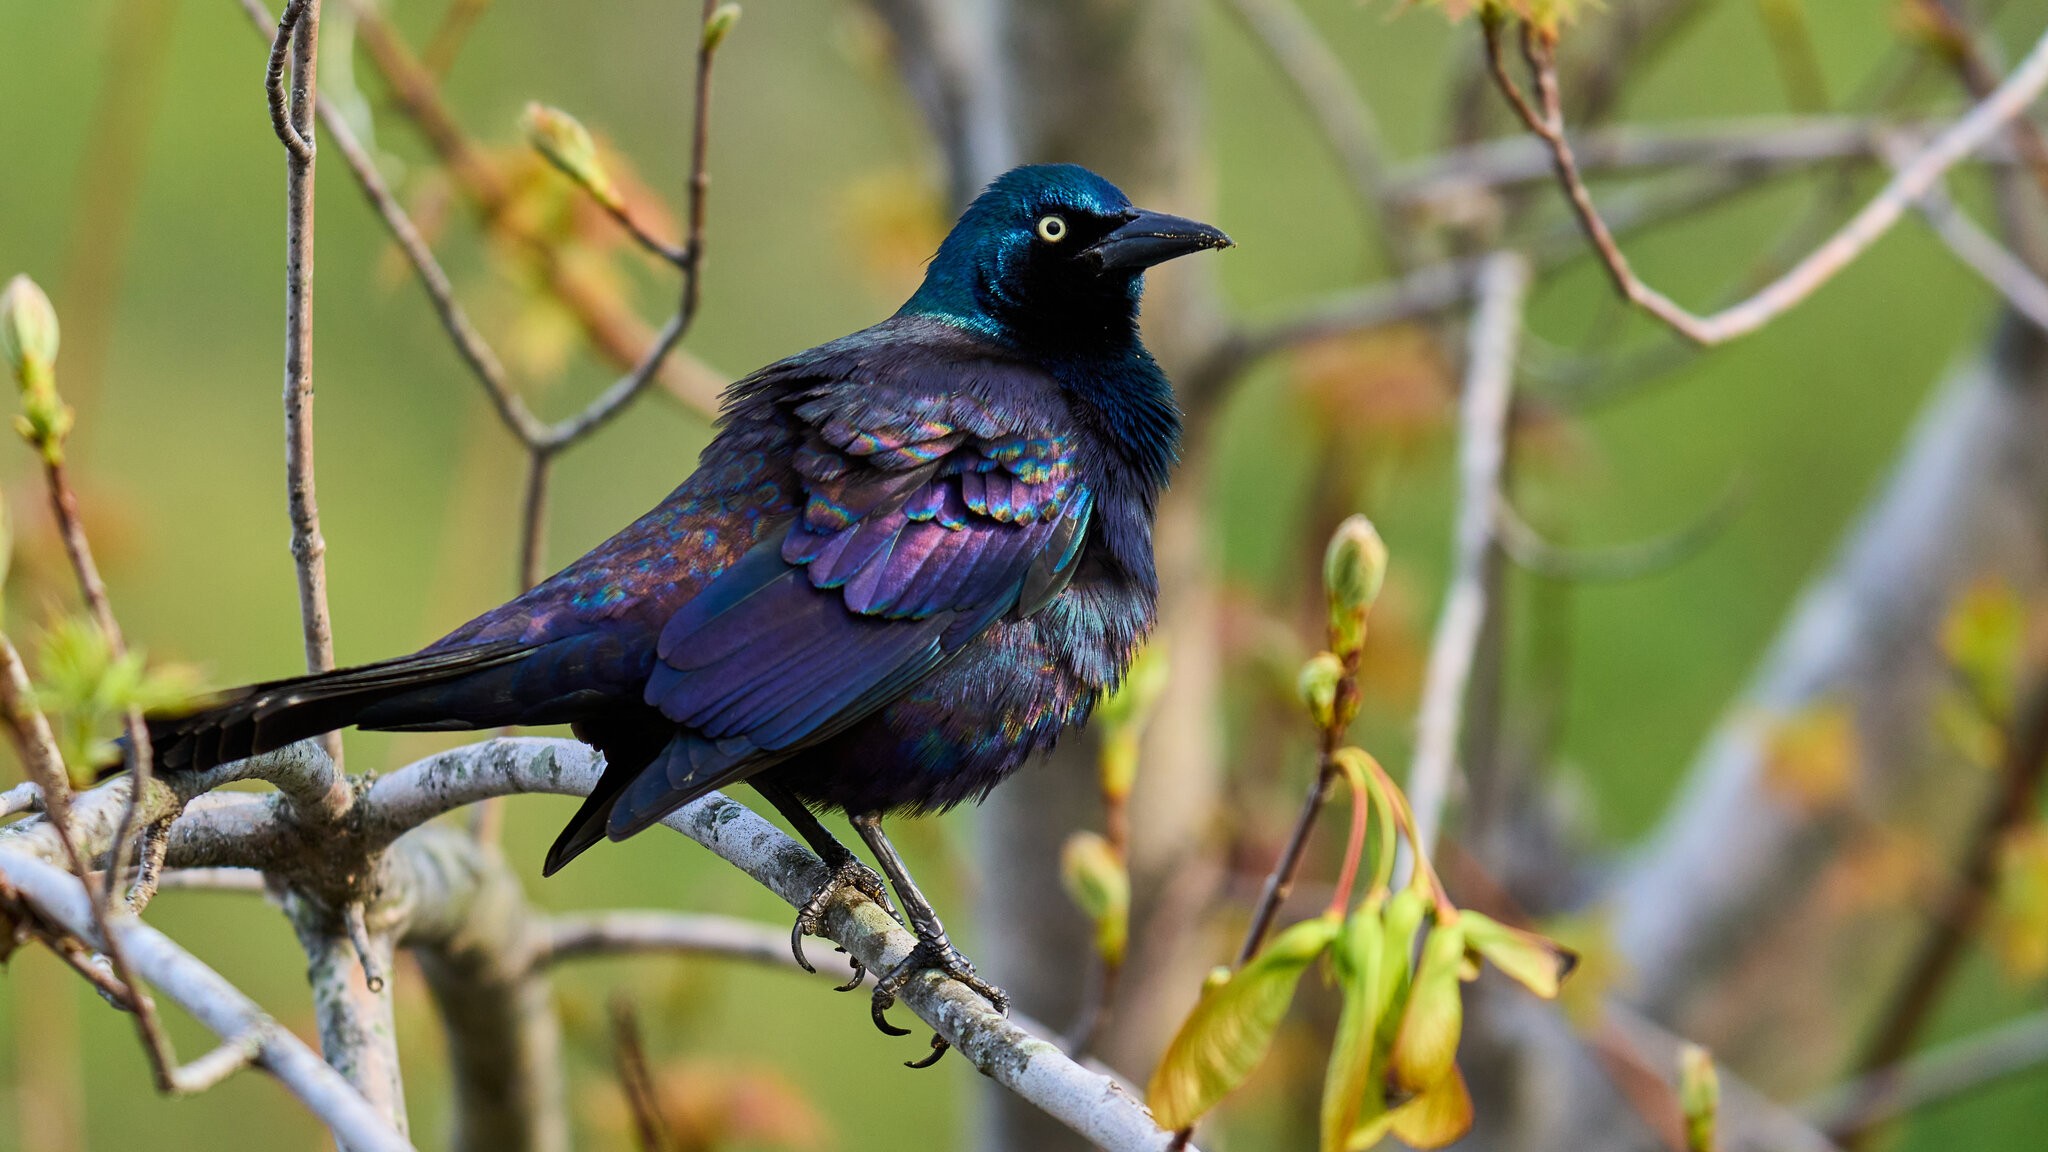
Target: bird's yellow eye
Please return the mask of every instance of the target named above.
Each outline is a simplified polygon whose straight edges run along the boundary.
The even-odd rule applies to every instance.
[[[1039,218],[1036,227],[1036,233],[1043,240],[1049,243],[1057,243],[1064,239],[1068,230],[1067,222],[1059,215],[1051,214]]]

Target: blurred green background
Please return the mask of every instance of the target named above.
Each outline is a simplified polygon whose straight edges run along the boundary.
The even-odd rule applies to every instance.
[[[232,0],[174,0],[164,32],[121,62],[109,57],[115,24],[146,7],[107,0],[0,0],[0,277],[26,270],[48,288],[67,324],[66,368],[103,332],[103,372],[62,381],[81,413],[72,458],[125,627],[156,656],[200,663],[217,683],[295,671],[301,659],[281,484],[282,163],[261,99],[262,47]],[[1739,477],[1749,496],[1731,531],[1672,572],[1573,592],[1564,753],[1602,838],[1621,845],[1653,823],[1695,746],[1886,463],[1932,381],[1983,334],[1994,307],[1978,283],[1910,224],[1809,303],[1768,329],[1569,425],[1530,497],[1547,526],[1580,543],[1637,539],[1689,520]],[[339,652],[345,664],[416,647],[511,592],[519,462],[338,162],[320,166],[317,316],[319,477]],[[876,261],[877,197],[916,201],[932,168],[929,146],[864,13],[844,0],[753,0],[718,69],[705,304],[689,348],[732,374],[885,316],[905,284]],[[911,1050],[876,1034],[855,1001],[782,975],[694,961],[638,960],[576,966],[562,973],[584,1146],[619,1146],[601,1013],[607,988],[634,989],[656,1051],[803,1097],[836,1149],[954,1148],[978,1079],[963,1059],[919,1075],[894,1068]],[[629,0],[498,0],[474,34],[447,89],[466,126],[488,143],[514,146],[523,103],[536,98],[576,111],[666,195],[682,181],[690,5]],[[1239,25],[1203,7],[1204,128],[1216,220],[1240,243],[1216,264],[1231,310],[1251,315],[1374,275],[1373,248],[1324,149]],[[156,1098],[126,1021],[32,950],[15,958],[0,1006],[0,1083],[17,1083],[28,1063],[77,1063],[91,1146],[318,1148],[322,1132],[264,1077],[247,1074],[194,1101]],[[1219,424],[1218,562],[1248,600],[1284,610],[1302,586],[1311,477],[1289,446],[1312,431],[1282,363],[1248,380]],[[544,906],[646,905],[783,919],[779,903],[692,845],[656,835],[593,854],[555,881],[537,882],[538,854],[571,808],[566,801],[526,797],[509,805],[507,849]],[[548,555],[559,564],[644,510],[687,472],[708,429],[658,396],[561,461]],[[1452,62],[1474,39],[1429,11],[1321,0],[1305,5],[1364,87],[1401,156],[1439,141]],[[1753,3],[1716,2],[1631,91],[1626,116],[1646,122],[1784,111]],[[293,1026],[308,1026],[301,959],[282,918],[251,896],[168,892],[150,916]],[[1633,241],[1638,268],[1678,299],[1706,304],[1745,272],[1803,200],[1788,183]],[[1447,542],[1447,439],[1439,427],[1374,473],[1370,508],[1395,550],[1395,590],[1426,628]],[[2048,1123],[2048,1077],[2037,1075],[1914,1123],[1911,1147],[2003,1146]],[[9,598],[9,629],[31,639],[64,585],[32,577],[55,561],[29,453],[9,437],[0,460],[27,574]],[[1864,0],[1809,3],[1830,88],[1847,94],[1894,42],[1885,7]],[[414,1132],[429,1147],[444,1128],[444,1062],[419,980],[400,974],[400,1012]],[[1613,320],[1604,281],[1584,263],[1548,283],[1531,314],[1535,332],[1567,346]],[[458,211],[439,247],[488,330],[500,334],[529,321]],[[900,833],[944,907],[964,902],[973,816],[962,812]],[[148,85],[133,173],[93,172],[95,109],[111,80]],[[77,1050],[17,1035],[25,998],[55,987],[76,1002]],[[611,372],[575,353],[535,402],[558,415],[609,381]],[[354,769],[391,768],[433,747],[426,739],[350,735]],[[1959,1027],[2025,995],[1983,967],[1947,1023]],[[377,141],[393,174],[422,159],[415,138],[386,115]],[[75,285],[110,247],[119,260],[114,294],[81,300]],[[396,0],[392,14],[417,43],[441,4]],[[1383,758],[1402,762],[1405,700],[1386,709]],[[663,314],[668,282],[651,272],[634,285],[645,316]],[[0,1091],[0,1148],[20,1148],[16,1094]],[[133,198],[128,235],[106,244],[106,208]],[[2041,5],[2012,4],[2011,22],[2038,23]]]

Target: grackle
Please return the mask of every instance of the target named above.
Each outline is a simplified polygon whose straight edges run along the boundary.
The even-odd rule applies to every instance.
[[[877,983],[872,1007],[877,1026],[910,976],[934,968],[964,981],[1003,1011],[1008,1000],[955,949],[878,824],[882,813],[932,813],[981,797],[1089,712],[1119,682],[1155,616],[1152,515],[1176,455],[1181,421],[1169,382],[1141,342],[1136,325],[1145,268],[1232,241],[1212,226],[1135,208],[1116,186],[1080,166],[1015,168],[980,193],[942,243],[915,295],[889,320],[768,366],[729,387],[719,428],[690,477],[655,508],[548,580],[409,657],[226,691],[184,714],[152,716],[148,726],[163,771],[200,770],[346,726],[400,732],[566,723],[605,760],[601,780],[545,857],[549,875],[602,838],[623,840],[711,790],[748,781],[824,858],[832,876],[800,910],[791,937],[798,960],[835,892],[851,886],[890,906],[883,882],[819,824],[813,810],[843,810],[891,880],[919,945]]]

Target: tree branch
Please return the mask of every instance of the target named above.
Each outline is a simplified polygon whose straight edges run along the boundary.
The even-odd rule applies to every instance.
[[[373,1109],[336,1071],[223,978],[153,928],[126,915],[112,919],[109,936],[101,936],[94,921],[91,897],[77,879],[52,866],[12,851],[0,852],[0,877],[21,898],[65,930],[103,949],[114,943],[130,957],[138,973],[234,1048],[254,1051],[254,1062],[275,1077],[357,1152],[416,1152],[412,1145]],[[210,1055],[187,1066],[192,1087],[231,1071],[229,1056]]]
[[[1522,308],[1531,275],[1529,261],[1515,253],[1489,256],[1479,275],[1479,307],[1471,326],[1461,412],[1459,446],[1460,501],[1451,580],[1432,641],[1417,724],[1417,739],[1407,787],[1416,823],[1416,851],[1426,857],[1434,850],[1456,769],[1465,697],[1487,612],[1487,571],[1496,556],[1498,513],[1517,348],[1522,330]]]

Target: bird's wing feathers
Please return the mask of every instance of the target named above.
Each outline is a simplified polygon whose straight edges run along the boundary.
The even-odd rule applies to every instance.
[[[793,462],[804,500],[786,531],[759,543],[667,621],[644,699],[687,731],[625,791],[611,813],[607,834],[621,839],[694,797],[840,732],[907,689],[1007,612],[1039,608],[1063,587],[1079,557],[1094,498],[1076,474],[1074,441],[1056,431],[1057,421],[1001,408],[969,392],[918,393],[904,388],[843,385],[794,397],[791,409],[809,431]]]

